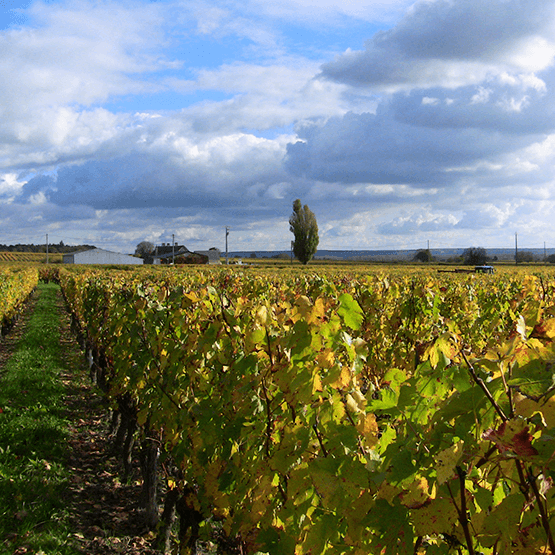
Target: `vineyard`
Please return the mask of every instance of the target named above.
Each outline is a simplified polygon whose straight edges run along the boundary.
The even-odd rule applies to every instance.
[[[435,274],[425,271],[371,272],[187,268],[114,270],[62,268],[47,276],[59,280],[96,382],[106,393],[113,409],[114,436],[128,474],[134,452],[141,458],[144,512],[161,551],[170,549],[173,520],[179,518],[180,553],[193,553],[198,542],[218,534],[223,552],[295,555],[314,554],[555,554],[553,533],[555,452],[555,279],[551,273],[504,272],[498,276]]]
[[[17,263],[27,263],[38,264],[46,262],[46,253],[24,252],[0,252],[0,265],[3,265]],[[62,255],[57,253],[49,253],[49,263],[58,263],[62,261]]]
[[[38,283],[39,275],[36,268],[6,268],[0,269],[0,337],[7,327],[11,325],[21,306]]]

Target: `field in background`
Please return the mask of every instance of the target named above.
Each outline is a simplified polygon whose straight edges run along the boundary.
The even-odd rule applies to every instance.
[[[41,264],[46,263],[46,253],[18,252],[0,252],[0,264],[13,263],[28,263]],[[62,263],[62,254],[56,253],[49,253],[48,258],[49,263]]]

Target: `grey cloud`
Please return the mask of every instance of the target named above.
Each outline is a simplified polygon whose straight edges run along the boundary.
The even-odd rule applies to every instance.
[[[390,109],[395,120],[423,128],[451,128],[455,129],[472,128],[494,131],[504,134],[538,135],[552,132],[554,128],[555,100],[551,94],[547,94],[542,90],[524,90],[491,82],[490,86],[478,87],[474,86],[462,87],[455,91],[438,88],[414,91],[408,94],[397,94],[391,98]],[[543,75],[546,89],[551,91],[555,85],[555,72],[551,70]]]
[[[272,185],[284,183],[284,175],[275,167],[260,167],[260,161],[253,155],[250,166],[245,160],[233,162],[216,167],[197,166],[171,156],[167,152],[156,155],[140,152],[136,152],[111,160],[90,161],[83,164],[61,167],[55,177],[40,175],[30,179],[23,188],[20,201],[29,200],[41,192],[50,203],[60,206],[85,205],[97,209],[118,209],[162,207],[180,209],[191,212],[205,207],[223,209],[232,208],[246,212],[256,206],[263,209],[266,204],[276,203],[276,198],[270,189]]]
[[[553,59],[553,30],[554,6],[552,0],[494,0],[487,2],[480,0],[438,0],[418,2],[395,28],[378,33],[366,43],[364,51],[347,52],[322,67],[322,77],[356,86],[370,86],[385,88],[427,87],[437,85],[452,87],[481,82],[493,74],[505,72],[527,73],[546,68]],[[541,41],[541,52],[536,49]]]
[[[324,181],[349,183],[364,182],[380,184],[410,184],[423,187],[448,185],[453,179],[459,179],[464,172],[445,173],[451,169],[474,164],[480,161],[522,148],[531,142],[532,138],[500,134],[494,129],[480,129],[472,126],[426,127],[411,124],[418,117],[398,117],[398,107],[394,101],[390,106],[382,104],[376,114],[347,114],[341,118],[332,118],[323,125],[304,126],[298,130],[301,141],[288,145],[286,166],[293,174]],[[420,114],[418,110],[413,106],[414,114]]]
[[[553,2],[549,0],[492,0],[488,2],[481,0],[437,0],[433,2],[426,1],[417,3],[400,24],[390,30],[379,33],[375,38],[374,45],[379,49],[395,48],[409,58],[430,58],[472,60],[491,60],[496,61],[505,57],[508,49],[512,49],[516,43],[547,28],[553,16]]]

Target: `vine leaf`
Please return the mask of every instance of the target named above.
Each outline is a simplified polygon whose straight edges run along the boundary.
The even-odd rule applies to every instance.
[[[502,423],[497,430],[490,429],[485,432],[482,437],[495,443],[501,453],[512,452],[518,456],[525,457],[533,456],[539,453],[531,444],[532,437],[524,420],[518,419],[513,419]]]
[[[456,508],[450,498],[439,497],[432,500],[420,508],[411,511],[411,517],[415,530],[415,535],[419,536],[423,536],[442,533],[449,534],[452,530],[458,516]]]
[[[437,480],[440,485],[443,484],[449,480],[454,476],[456,467],[459,463],[461,459],[463,451],[463,442],[461,441],[440,452],[437,456],[437,463],[436,468],[437,476]]]
[[[346,293],[339,296],[340,306],[337,311],[343,320],[346,326],[354,330],[359,330],[361,327],[363,319],[363,313],[359,304],[355,301],[351,295]]]
[[[379,431],[375,415],[372,413],[368,413],[364,415],[360,415],[358,423],[356,427],[360,434],[364,437],[364,441],[367,447],[371,448],[377,444],[379,440]]]

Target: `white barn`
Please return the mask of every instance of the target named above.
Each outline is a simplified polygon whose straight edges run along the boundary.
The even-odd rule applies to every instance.
[[[69,253],[63,255],[63,263],[66,264],[143,264],[143,259],[127,255],[96,248],[84,251]]]

